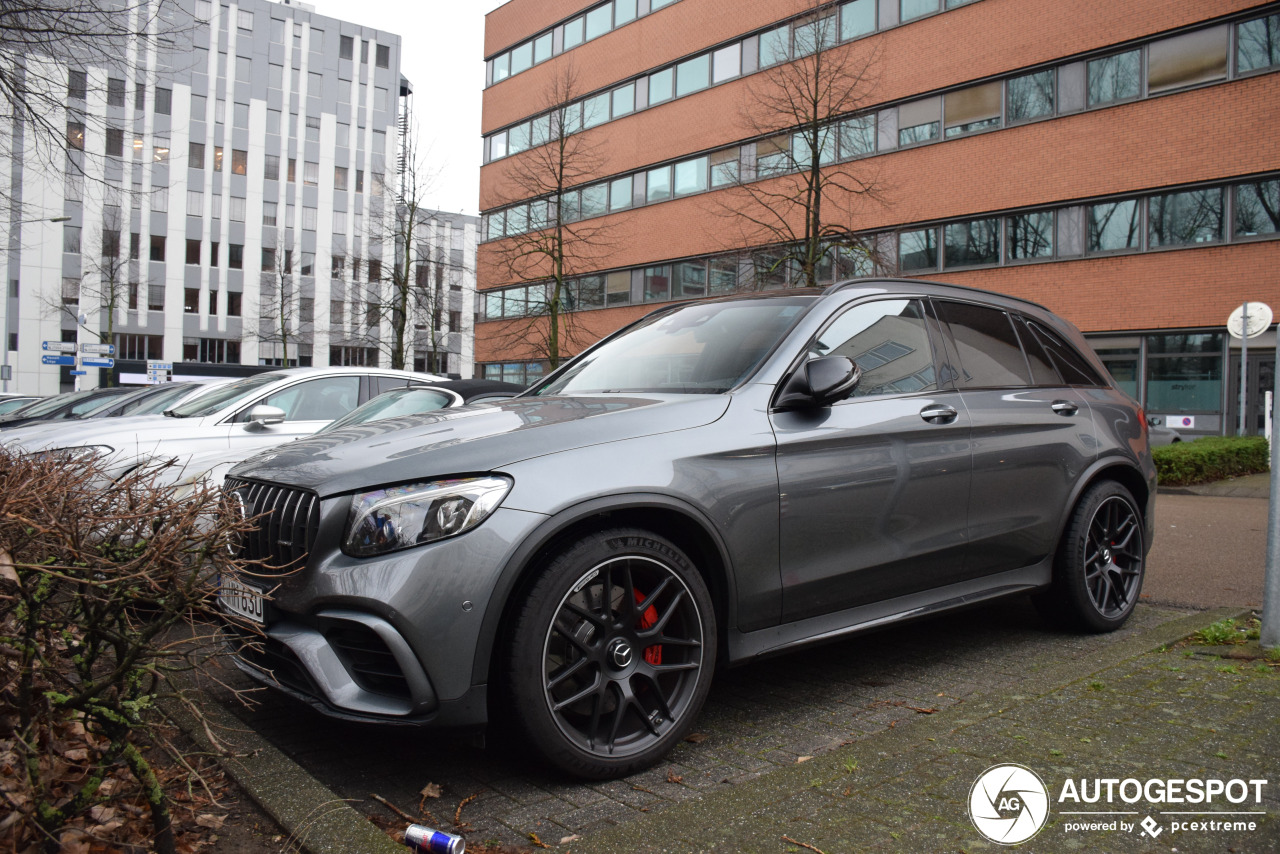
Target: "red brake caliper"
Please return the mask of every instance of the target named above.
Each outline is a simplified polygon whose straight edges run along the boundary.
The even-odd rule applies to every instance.
[[[650,605],[643,613],[638,621],[637,628],[643,630],[650,628],[657,623],[658,617],[655,605]],[[645,662],[655,666],[660,665],[662,661],[662,645],[654,645],[646,648],[644,654]],[[637,604],[643,603],[645,597],[637,589],[634,593]]]

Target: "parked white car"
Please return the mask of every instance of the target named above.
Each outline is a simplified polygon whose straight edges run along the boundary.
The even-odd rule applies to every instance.
[[[30,431],[16,429],[0,437],[6,447],[17,452],[93,452],[105,461],[108,473],[118,475],[147,462],[175,462],[169,478],[192,481],[207,475],[210,468],[238,461],[264,449],[315,432],[380,393],[405,386],[426,385],[445,379],[434,375],[375,368],[295,368],[258,374],[229,383],[165,411],[164,415],[128,416],[93,422],[77,422]]]

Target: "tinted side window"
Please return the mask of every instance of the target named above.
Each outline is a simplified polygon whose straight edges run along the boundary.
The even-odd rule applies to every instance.
[[[290,386],[254,403],[237,415],[236,422],[249,421],[249,413],[254,406],[261,404],[277,407],[285,412],[285,421],[309,421],[334,420],[348,413],[358,405],[360,379],[357,375],[316,379]]]
[[[1070,385],[1101,386],[1106,385],[1088,362],[1077,351],[1051,331],[1034,321],[1028,319],[1027,323],[1066,383]]]
[[[411,384],[407,380],[394,377],[377,376],[369,378],[374,385],[373,396],[395,389],[404,388]]]
[[[1031,384],[1028,366],[1010,318],[1004,311],[974,304],[939,301],[936,304],[941,320],[947,325],[961,364],[960,376],[957,383],[961,388],[1025,387]]]
[[[853,397],[912,392],[937,389],[934,359],[921,303],[917,300],[883,300],[854,306],[842,314],[815,340],[812,356],[842,355],[851,359],[862,369],[863,375]]]
[[[1059,386],[1065,383],[1053,365],[1048,354],[1044,349],[1035,335],[1030,331],[1024,318],[1015,316],[1015,323],[1031,372],[1033,384],[1039,386]]]

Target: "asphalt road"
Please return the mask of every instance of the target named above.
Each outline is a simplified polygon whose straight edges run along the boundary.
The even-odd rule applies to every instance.
[[[1159,494],[1157,498],[1155,529],[1142,595],[1143,601],[1200,608],[1234,605],[1260,608],[1262,604],[1265,561],[1268,501],[1260,498],[1215,497],[1196,495]]]

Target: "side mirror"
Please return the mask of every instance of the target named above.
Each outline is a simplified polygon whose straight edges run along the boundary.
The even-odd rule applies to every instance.
[[[819,408],[828,406],[849,396],[855,390],[861,379],[861,369],[849,358],[837,355],[821,357],[807,361],[786,383],[776,405],[777,409]]]
[[[261,430],[270,425],[279,424],[285,420],[285,413],[281,408],[263,404],[259,404],[251,409],[249,413],[249,419],[245,429],[253,431]]]

